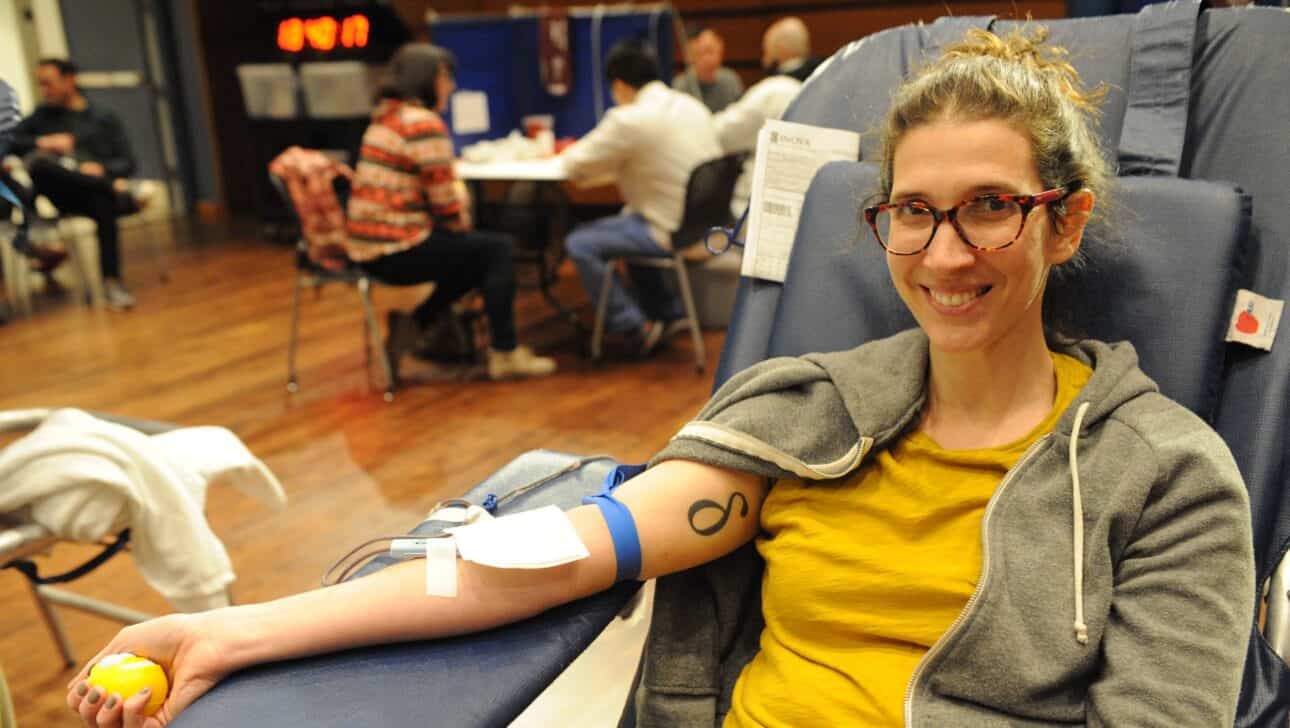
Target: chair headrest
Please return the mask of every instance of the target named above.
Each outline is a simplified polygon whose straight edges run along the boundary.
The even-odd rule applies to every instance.
[[[1108,252],[1081,274],[1078,299],[1084,304],[1073,313],[1074,323],[1089,336],[1108,341],[1129,340],[1137,347],[1143,368],[1167,394],[1207,419],[1215,406],[1225,350],[1224,337],[1237,288],[1244,284],[1250,205],[1247,197],[1231,185],[1172,178],[1145,177],[1120,179],[1114,239],[1106,232],[1086,232],[1085,245]],[[915,323],[890,281],[884,253],[860,218],[864,199],[877,189],[877,167],[871,163],[833,162],[820,169],[808,190],[770,341],[770,356],[845,349],[912,327]]]

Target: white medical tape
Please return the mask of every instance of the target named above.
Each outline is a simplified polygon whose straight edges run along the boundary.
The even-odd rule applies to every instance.
[[[535,569],[550,568],[586,558],[590,553],[566,514],[554,505],[447,529],[454,538],[462,559],[495,568],[520,569]]]
[[[454,537],[426,539],[425,544],[425,560],[426,592],[427,596],[450,597],[457,597],[457,548]]]

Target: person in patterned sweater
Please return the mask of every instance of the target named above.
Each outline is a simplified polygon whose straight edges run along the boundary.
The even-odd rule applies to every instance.
[[[448,130],[440,115],[455,87],[455,60],[449,51],[426,43],[410,43],[396,53],[379,88],[377,104],[362,141],[347,210],[346,256],[380,280],[397,286],[434,282],[433,293],[410,313],[390,312],[387,350],[396,373],[399,359],[422,346],[422,333],[458,299],[473,289],[481,291],[491,335],[487,366],[490,379],[544,376],[556,371],[556,362],[517,344],[513,308],[516,287],[513,240],[505,234],[475,230],[471,221],[469,196],[453,169],[454,150]]]

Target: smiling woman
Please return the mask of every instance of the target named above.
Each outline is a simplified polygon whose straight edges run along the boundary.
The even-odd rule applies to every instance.
[[[1053,272],[1071,268],[1107,172],[1088,135],[1090,96],[1041,34],[1001,37],[975,30],[900,90],[888,124],[883,204],[871,209],[893,282],[920,326],[843,352],[768,359],[733,376],[640,474],[613,490],[617,526],[591,505],[567,513],[590,556],[530,579],[458,561],[456,600],[425,598],[422,569],[404,563],[327,590],[197,615],[169,617],[125,629],[104,651],[144,653],[167,669],[175,685],[160,715],[166,722],[228,673],[252,664],[372,643],[453,635],[517,620],[624,579],[660,577],[636,724],[651,726],[857,725],[876,726],[1123,725],[1232,725],[1255,592],[1248,503],[1238,470],[1221,439],[1190,411],[1163,396],[1139,367],[1133,345],[1086,340],[1051,346],[1044,322]],[[103,715],[79,679],[69,686],[68,703],[90,726]]]
[[[1062,303],[1045,299],[1051,276],[1059,290],[1068,265],[1073,269],[1096,197],[1105,193],[1108,168],[1094,141],[1089,125],[1101,92],[1085,92],[1062,50],[1043,47],[1043,30],[1031,39],[1019,33],[1003,38],[977,30],[900,90],[886,120],[880,191],[890,202],[865,211],[885,249],[894,286],[930,340],[931,378],[923,425],[948,443],[966,448],[1007,443],[1029,431],[1050,410],[1055,384],[1047,340],[1063,338],[1059,323]],[[985,383],[1006,370],[1010,381],[1002,391]]]
[[[1076,253],[1093,196],[1082,189],[1067,199],[1064,186],[1032,196],[1043,187],[1026,136],[1005,120],[986,119],[973,121],[942,120],[908,130],[895,150],[893,200],[898,200],[887,236],[888,263],[896,289],[932,342],[933,368],[949,354],[973,354],[976,361],[998,372],[1006,362],[1044,361],[1047,350],[1042,322],[1040,298],[1050,267],[1065,263]],[[1060,229],[1033,204],[1036,198],[1056,204],[1065,200],[1071,210]],[[943,217],[953,224],[941,225],[934,218]],[[943,214],[935,205],[948,208]]]
[[[1111,171],[1097,145],[1091,123],[1105,94],[1105,88],[1085,90],[1064,49],[1043,44],[1047,31],[1037,27],[1031,37],[1019,32],[1005,38],[982,32],[970,32],[965,42],[949,47],[938,61],[899,89],[884,127],[880,195],[893,203],[918,199],[914,179],[895,187],[897,149],[912,130],[937,122],[993,120],[1006,123],[1016,134],[1010,139],[985,139],[1017,166],[1019,154],[1027,159],[1023,166],[1038,175],[1029,188],[989,188],[987,182],[972,193],[991,192],[1033,193],[1061,189],[1067,191],[1056,200],[1045,200],[1047,217],[1055,230],[1064,221],[1078,224],[1075,250],[1065,263],[1045,271],[1043,318],[1050,341],[1077,338],[1078,332],[1067,330],[1067,310],[1072,304],[1073,285],[1088,256],[1078,239],[1093,213],[1095,200],[1105,209]],[[982,140],[941,139],[941,148],[922,150],[937,162],[939,150],[951,154],[966,150]],[[983,241],[975,246],[988,249],[993,245]],[[920,151],[906,149],[904,157]]]

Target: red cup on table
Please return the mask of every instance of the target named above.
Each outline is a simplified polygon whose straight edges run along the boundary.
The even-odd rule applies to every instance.
[[[542,131],[553,131],[554,120],[552,115],[544,114],[524,116],[521,121],[525,134],[528,138],[537,139]]]
[[[521,122],[527,137],[536,140],[541,146],[543,156],[552,156],[555,152],[553,125],[554,120],[552,115],[529,115],[522,118]]]

